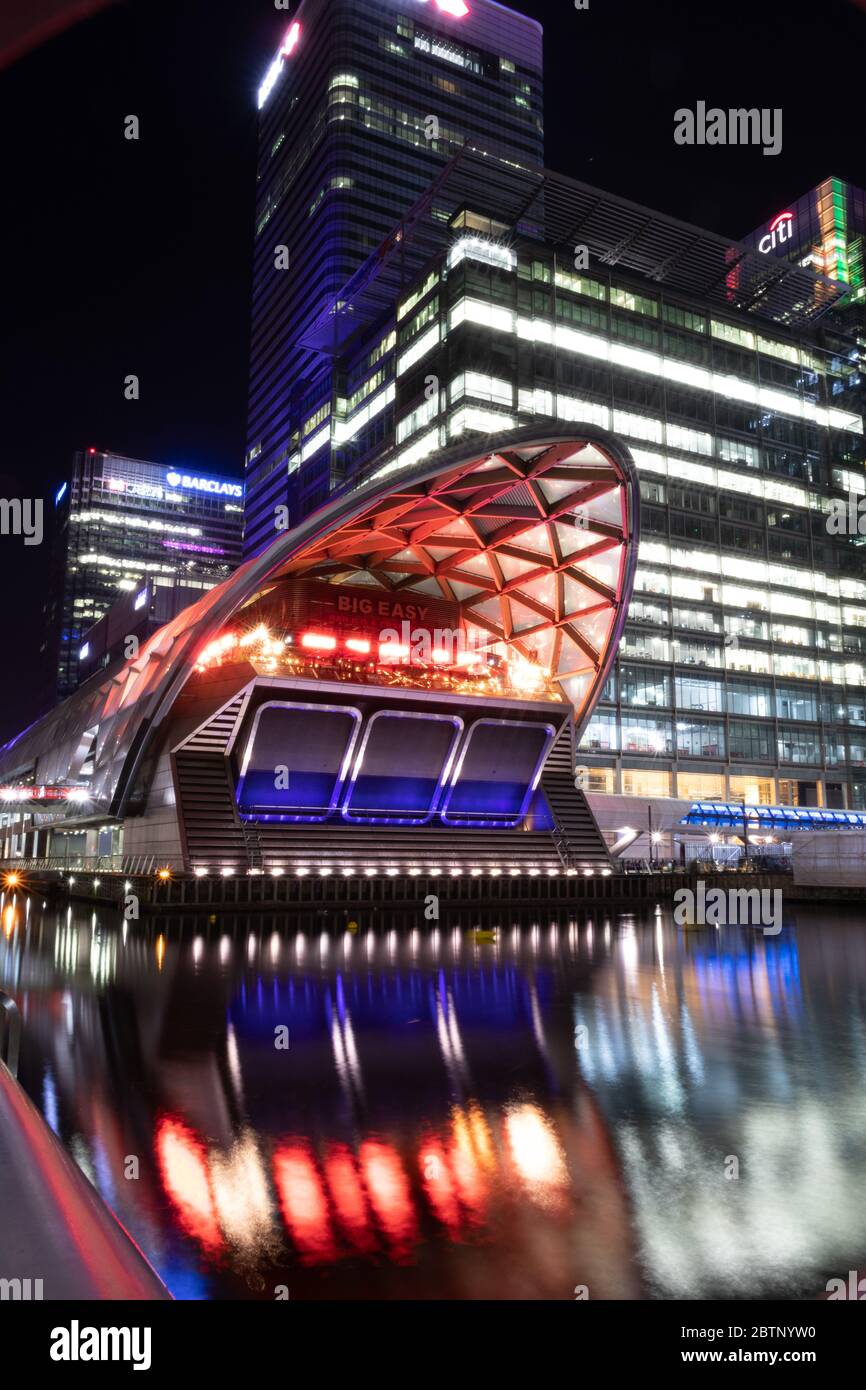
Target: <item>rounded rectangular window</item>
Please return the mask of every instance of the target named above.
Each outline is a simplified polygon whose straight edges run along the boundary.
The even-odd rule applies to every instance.
[[[450,770],[463,722],[458,716],[420,713],[379,711],[372,716],[366,726],[343,806],[343,814],[348,820],[398,824],[423,824],[431,818]]]
[[[442,820],[450,824],[474,824],[496,826],[514,826],[524,817],[537,784],[555,732],[552,725],[493,719],[482,719],[473,724],[465,742],[443,804]]]
[[[321,821],[332,813],[338,803],[360,728],[362,714],[354,707],[268,702],[256,711],[239,778],[237,797],[238,811],[243,817],[270,816],[286,820]]]

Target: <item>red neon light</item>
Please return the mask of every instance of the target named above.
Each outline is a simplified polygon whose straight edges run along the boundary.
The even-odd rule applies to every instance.
[[[406,659],[410,654],[410,650],[408,646],[402,644],[390,642],[380,644],[379,651],[380,660],[387,661]]]
[[[301,646],[307,649],[318,650],[335,650],[337,642],[335,637],[313,632],[305,633],[301,636]]]
[[[770,224],[769,229],[770,233],[775,230],[782,221],[787,220],[791,220],[793,217],[793,212],[789,211],[781,212]]]
[[[354,652],[365,655],[370,653],[371,649],[371,645],[370,640],[351,638],[346,641],[346,648]]]
[[[297,44],[300,36],[301,27],[300,23],[296,21],[290,27],[284,39],[283,44],[280,50],[280,56],[290,56]]]

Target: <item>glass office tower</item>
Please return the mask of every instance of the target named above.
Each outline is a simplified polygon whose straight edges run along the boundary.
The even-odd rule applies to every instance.
[[[355,451],[347,485],[395,473],[449,445],[547,419],[588,422],[612,431],[630,447],[641,478],[641,536],[638,578],[616,669],[582,739],[577,769],[588,792],[641,799],[729,800],[800,806],[866,808],[866,577],[859,535],[833,524],[852,489],[866,486],[861,385],[864,353],[832,312],[845,288],[796,265],[780,276],[762,254],[546,171],[515,172],[509,194],[473,154],[438,189],[450,219],[439,230],[441,244],[383,317],[364,288],[345,295],[358,320],[371,314],[369,327],[336,362],[351,394],[330,400],[330,419],[301,421],[302,434],[325,429],[332,442],[351,440]],[[590,266],[576,271],[575,242],[561,231],[579,224]],[[383,294],[406,248],[383,261],[379,277]],[[393,403],[393,431],[383,434],[384,400]],[[553,603],[548,577],[539,579],[539,603]],[[514,572],[533,563],[532,555],[513,555]]]
[[[765,224],[744,237],[745,244],[755,247],[762,254],[778,257],[809,267],[848,287],[840,306],[866,306],[866,274],[863,269],[866,256],[866,191],[838,177],[829,177],[816,187],[777,213]]]
[[[56,531],[52,553],[52,577],[45,612],[45,635],[41,651],[47,670],[46,704],[72,693],[85,675],[92,674],[83,642],[84,634],[123,596],[139,589],[148,580],[148,603],[161,585],[171,589],[176,610],[196,600],[235,569],[240,560],[244,486],[236,479],[201,475],[147,461],[126,458],[90,448],[76,453],[70,480],[62,485],[56,497]]]
[[[403,218],[411,225],[414,207],[423,194],[436,216],[435,176],[466,143],[473,141],[522,163],[542,161],[541,29],[536,22],[489,0],[303,0],[261,85],[246,476],[245,555],[257,552],[274,537],[275,507],[289,504],[292,525],[327,496],[344,478],[350,449],[331,448],[332,398],[355,405],[352,385],[334,374],[333,337],[345,330],[337,293],[356,271],[363,276]],[[383,443],[392,427],[389,401],[379,422]]]
[[[262,168],[287,145],[293,81],[321,102],[298,103],[319,140],[351,161],[333,174],[356,182],[346,190],[315,176],[304,148],[287,155],[297,190],[277,229],[264,230],[279,181],[265,173],[260,190],[247,524],[248,546],[258,550],[272,533],[274,505],[288,497],[293,525],[334,491],[399,472],[444,447],[546,420],[585,422],[610,430],[630,447],[641,478],[642,511],[639,574],[617,665],[582,740],[577,771],[583,787],[602,801],[644,803],[726,799],[761,804],[866,809],[866,577],[862,534],[838,520],[851,498],[865,494],[862,348],[842,281],[802,256],[783,266],[760,245],[734,242],[540,168],[529,149],[541,136],[537,29],[514,15],[514,47],[497,17],[483,42],[446,5],[357,5],[352,49],[335,68],[326,42],[303,76],[304,9],[289,53],[269,75],[262,129]],[[457,137],[431,153],[423,131],[424,107],[449,82]],[[306,269],[274,290],[273,244],[294,240]],[[539,576],[537,603],[563,605],[552,576]],[[512,120],[505,157],[496,143],[506,106]],[[515,554],[503,588],[534,559]],[[399,206],[390,231],[382,229],[392,208],[385,159]],[[391,53],[386,79],[376,75],[375,54]],[[382,103],[403,113],[384,130]],[[424,174],[433,180],[406,213]],[[528,630],[539,619],[538,608],[521,616]],[[468,123],[466,100],[478,97]]]

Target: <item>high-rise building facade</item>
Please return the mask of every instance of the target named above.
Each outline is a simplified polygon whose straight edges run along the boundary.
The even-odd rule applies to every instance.
[[[87,650],[82,657],[84,634],[124,595],[148,586],[148,603],[153,602],[153,591],[163,586],[172,590],[174,608],[193,602],[233,571],[240,559],[244,485],[238,480],[127,458],[91,448],[75,454],[71,478],[60,487],[56,499],[56,518],[49,600],[45,608],[45,634],[41,651],[48,671],[49,697],[61,699],[76,689],[81,679],[92,672]]]
[[[353,384],[335,374],[334,347],[354,326],[338,302],[340,289],[356,272],[363,281],[399,225],[423,197],[435,219],[439,210],[431,182],[466,143],[475,143],[521,164],[542,162],[541,26],[492,0],[303,0],[258,91],[260,114],[246,476],[244,555],[259,552],[274,536],[276,507],[288,506],[292,524],[325,499],[354,466],[354,442],[340,435],[339,420],[357,405]],[[393,402],[385,401],[377,424],[383,443],[393,426]]]
[[[846,293],[839,307],[854,305],[866,307],[866,191],[838,177],[828,177],[817,186],[775,214],[768,222],[745,236],[744,242],[765,255],[781,258],[807,267],[847,286]]]
[[[629,446],[641,478],[641,543],[635,591],[615,670],[582,740],[577,767],[590,793],[647,800],[723,800],[798,806],[866,808],[866,572],[858,535],[845,524],[849,493],[865,488],[861,347],[829,315],[845,288],[794,264],[780,280],[760,253],[540,169],[485,179],[482,157],[471,152],[437,190],[451,217],[441,225],[441,243],[386,316],[375,317],[366,289],[346,287],[346,304],[371,323],[336,365],[352,389],[351,406],[329,425],[356,444],[355,470],[347,485],[393,475],[449,445],[547,419],[588,423],[610,430]],[[536,610],[510,607],[509,621],[530,632],[543,618],[592,605],[592,595],[560,593],[556,574],[537,574]],[[494,607],[535,562],[524,546],[512,556]],[[393,402],[393,432],[371,429],[381,399]],[[454,596],[477,605],[468,575],[461,575]],[[599,554],[597,580],[605,588],[605,558]],[[566,233],[579,225],[581,246]]]
[[[800,255],[781,271],[762,245],[738,243],[557,175],[487,145],[477,123],[407,216],[404,205],[374,258],[308,303],[302,346],[315,387],[300,395],[279,455],[279,486],[253,489],[269,513],[247,512],[252,549],[264,544],[288,477],[293,525],[332,492],[393,475],[448,446],[548,419],[607,428],[630,448],[641,477],[640,564],[618,662],[582,740],[577,763],[582,785],[600,801],[643,803],[704,800],[854,809],[866,808],[866,586],[861,535],[845,521],[848,500],[865,492],[862,348],[845,308],[857,276]],[[593,594],[570,592],[565,575],[520,546],[503,568],[500,591],[483,600],[503,612],[506,629],[522,633],[592,611]],[[383,39],[370,8],[359,7],[358,52]],[[534,606],[516,606],[508,595],[535,565]],[[480,608],[468,574],[453,584],[453,599]],[[598,553],[595,597],[606,597],[605,557]],[[409,79],[399,63],[390,77],[396,99]],[[418,35],[403,6],[394,22]]]

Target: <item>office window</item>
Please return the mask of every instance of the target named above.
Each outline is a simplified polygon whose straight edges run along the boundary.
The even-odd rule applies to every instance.
[[[664,484],[655,480],[641,477],[640,482],[640,494],[643,501],[660,504],[664,504],[666,500]]]
[[[797,687],[778,686],[776,693],[776,711],[777,717],[784,719],[816,721],[817,717],[816,699],[815,694]]]
[[[787,729],[780,729],[778,739],[778,757],[780,762],[800,764],[820,765],[822,760],[821,755],[820,739],[815,731],[807,728],[792,727]]]
[[[755,349],[755,336],[752,332],[727,323],[711,320],[711,336],[726,343],[730,343],[743,348]]]
[[[713,493],[695,488],[684,488],[671,483],[668,489],[668,501],[670,506],[691,512],[695,512],[710,516],[714,515],[716,511],[716,498]]]
[[[717,774],[704,774],[688,772],[678,772],[677,777],[677,796],[691,801],[725,800],[724,776]]]
[[[626,629],[621,644],[621,653],[626,656],[650,659],[656,661],[670,661],[670,645],[667,639],[656,635],[643,632],[634,633]]]
[[[729,645],[734,646],[733,638],[738,641],[742,639],[767,641],[769,637],[769,627],[767,623],[751,616],[742,617],[728,614],[725,619],[730,640]]]
[[[579,746],[581,750],[598,751],[615,751],[617,747],[617,723],[615,714],[596,710],[589,722],[581,738]]]
[[[622,714],[622,752],[656,755],[665,753],[670,754],[673,750],[672,726],[670,720],[641,717],[624,708]]]
[[[720,723],[678,719],[676,726],[676,739],[677,753],[682,756],[719,758],[725,756],[725,739],[724,726]]]
[[[657,301],[622,288],[612,286],[610,292],[610,300],[612,304],[618,307],[655,318],[658,318],[658,305]]]
[[[729,779],[730,792],[728,797],[732,801],[743,801],[748,805],[771,805],[776,804],[775,779],[751,775],[732,775]]]
[[[707,680],[690,676],[676,675],[676,700],[678,708],[694,711],[704,711],[714,713],[722,713],[724,709],[724,687],[721,681]]]
[[[612,794],[616,791],[615,782],[615,771],[611,768],[602,768],[586,766],[578,766],[576,770],[578,788],[591,793],[605,793]]]
[[[607,300],[607,288],[603,283],[565,271],[558,268],[555,273],[555,283],[557,287],[567,289],[573,293],[601,301]]]
[[[701,315],[673,304],[663,304],[662,309],[662,315],[666,321],[679,327],[698,333],[706,332],[706,319]]]
[[[719,642],[688,640],[674,638],[675,660],[680,664],[685,665],[708,666],[720,666],[722,662],[722,650]]]
[[[657,604],[633,600],[629,608],[628,619],[629,623],[643,623],[666,627],[671,619],[667,608]]]
[[[745,761],[769,761],[772,756],[772,728],[766,724],[732,721],[729,725],[730,758]]]
[[[670,797],[672,777],[669,772],[657,770],[630,770],[623,770],[622,777],[623,794],[643,798]]]
[[[727,705],[729,714],[771,717],[773,712],[772,707],[772,693],[769,686],[759,683],[731,680],[727,689]]]
[[[643,592],[660,595],[666,595],[670,593],[671,583],[669,575],[656,571],[638,568],[635,574],[634,588],[636,592]]]
[[[634,707],[647,706],[670,707],[670,678],[666,672],[657,668],[622,665],[620,669],[620,692],[622,704]]]

